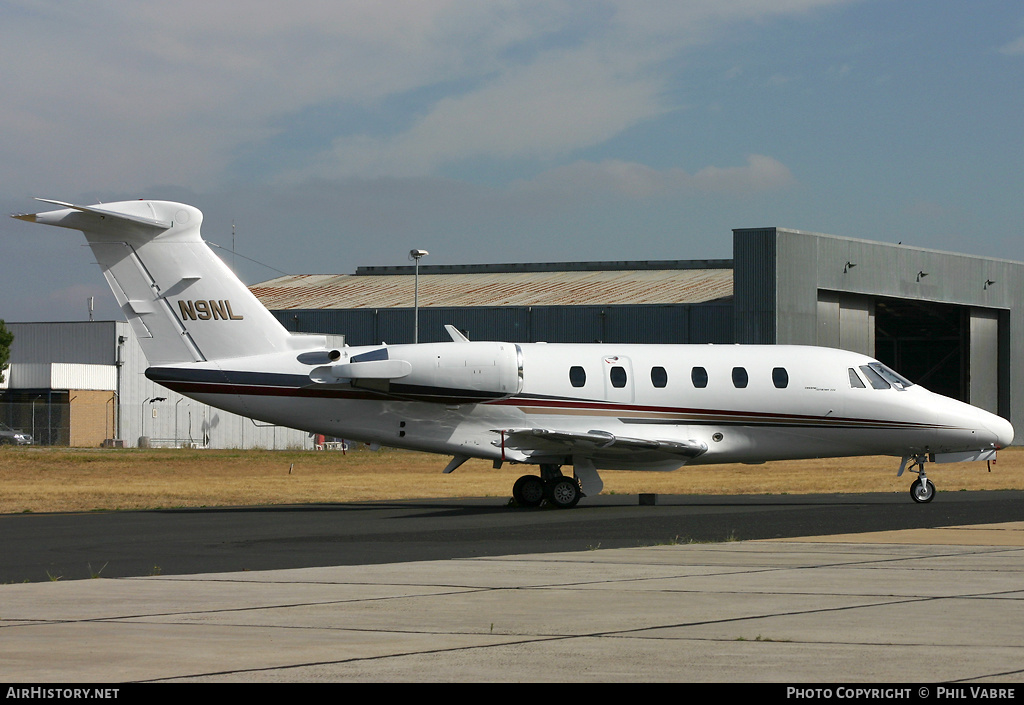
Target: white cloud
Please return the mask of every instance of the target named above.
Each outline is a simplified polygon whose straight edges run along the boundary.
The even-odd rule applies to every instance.
[[[352,102],[372,102],[390,94],[428,84],[443,76],[458,75],[463,59],[451,42],[439,42],[433,24],[452,2],[428,2],[388,3],[306,3],[302,5],[179,2],[168,6],[103,2],[80,13],[62,4],[26,9],[17,22],[5,22],[0,32],[0,57],[5,67],[0,83],[5,98],[0,125],[27,128],[32,139],[5,140],[4,162],[12,167],[40,162],[61,164],[63,172],[86,173],[97,188],[140,181],[210,183],[220,177],[238,145],[257,143],[270,136],[280,116],[340,95]]]
[[[600,0],[581,4],[567,0],[509,0],[482,4],[465,0],[238,2],[129,3],[124,0],[99,0],[86,6],[59,2],[6,0],[0,34],[0,90],[5,97],[0,109],[0,184],[46,183],[52,188],[114,189],[167,182],[209,187],[223,180],[240,150],[260,150],[296,116],[313,107],[329,105],[379,106],[388,99],[422,89],[437,95],[389,134],[359,129],[325,142],[292,176],[363,174],[423,174],[469,158],[548,159],[599,143],[670,108],[664,88],[682,49],[717,37],[733,23],[802,12],[843,0],[785,0],[769,4],[754,1]]]
[[[1008,56],[1015,56],[1024,55],[1024,36],[1021,36],[999,48],[999,52]]]
[[[746,165],[731,167],[706,167],[692,174],[680,169],[655,169],[641,164],[612,160],[597,163],[581,161],[544,172],[534,179],[516,185],[523,191],[545,191],[569,193],[611,194],[638,199],[706,193],[737,194],[779,190],[791,187],[795,181],[789,169],[776,159],[762,155],[749,155]]]
[[[403,133],[385,137],[350,136],[335,140],[332,151],[314,172],[319,176],[358,175],[370,176],[387,175],[417,176],[433,173],[445,165],[472,158],[548,160],[564,156],[576,150],[603,142],[635,123],[656,116],[666,109],[659,97],[662,86],[657,80],[620,75],[599,56],[576,53],[559,53],[505,73],[472,93],[444,98],[432,105],[430,111]]]
[[[785,165],[773,158],[762,155],[750,155],[745,166],[723,168],[711,166],[703,168],[694,175],[692,181],[695,187],[703,191],[728,192],[748,192],[784,189],[794,185],[794,179],[790,171]]]

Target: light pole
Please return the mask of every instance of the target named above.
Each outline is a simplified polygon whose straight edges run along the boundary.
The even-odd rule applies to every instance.
[[[415,261],[414,307],[414,343],[418,343],[418,281],[419,263],[421,258],[428,255],[428,251],[420,249],[414,249],[410,251],[410,258]]]
[[[153,397],[143,401],[141,405],[142,412],[141,417],[141,426],[142,434],[139,439],[139,447],[143,447],[143,439],[145,439],[146,447],[149,447],[149,441],[145,434],[145,418],[146,404],[151,404],[158,402],[166,401],[166,397]]]

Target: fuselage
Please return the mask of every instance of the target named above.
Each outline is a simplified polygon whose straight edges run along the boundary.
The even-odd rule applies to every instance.
[[[505,433],[517,429],[549,429],[584,433],[596,430],[616,436],[704,444],[708,451],[689,459],[665,452],[576,447],[573,455],[585,454],[599,468],[670,470],[685,464],[744,462],[879,454],[901,456],[1000,448],[1012,442],[1013,428],[1002,418],[910,383],[867,356],[835,349],[799,346],[453,343],[346,348],[332,361],[326,351],[285,353],[151,368],[148,376],[163,385],[211,405],[268,422],[380,445],[513,462],[549,462],[560,459],[557,445],[528,447],[506,441]],[[380,363],[382,357],[403,374],[392,378],[372,376],[379,367],[359,372],[363,359]]]
[[[472,343],[450,326],[451,343],[333,348],[333,337],[290,334],[201,239],[202,212],[189,205],[165,201],[141,200],[85,206],[53,201],[59,210],[14,216],[26,221],[82,231],[151,365],[146,376],[166,387],[216,407],[264,422],[370,443],[453,455],[446,473],[472,457],[539,465],[540,477],[525,475],[515,482],[512,496],[521,506],[537,506],[545,500],[564,509],[575,505],[581,496],[602,491],[597,468],[668,470],[684,465],[881,454],[904,457],[899,469],[919,474],[910,492],[916,502],[929,502],[935,492],[924,471],[924,463],[987,459],[1014,439],[1011,424],[998,416],[916,386],[867,356],[835,349],[793,346]],[[574,467],[571,479],[560,472],[565,464]]]

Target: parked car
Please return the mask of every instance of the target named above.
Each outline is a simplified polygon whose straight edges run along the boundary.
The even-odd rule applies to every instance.
[[[0,422],[0,445],[6,444],[17,445],[28,445],[34,443],[31,435],[22,431],[13,429]]]

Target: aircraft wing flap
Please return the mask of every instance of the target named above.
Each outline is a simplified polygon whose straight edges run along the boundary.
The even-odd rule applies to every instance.
[[[528,429],[497,429],[493,432],[502,434],[502,438],[494,444],[502,444],[506,447],[524,451],[531,450],[549,452],[560,446],[567,452],[580,452],[612,450],[625,451],[652,451],[692,459],[708,451],[707,444],[694,440],[674,440],[617,436],[609,432],[600,430],[577,431],[554,430],[535,428]]]

